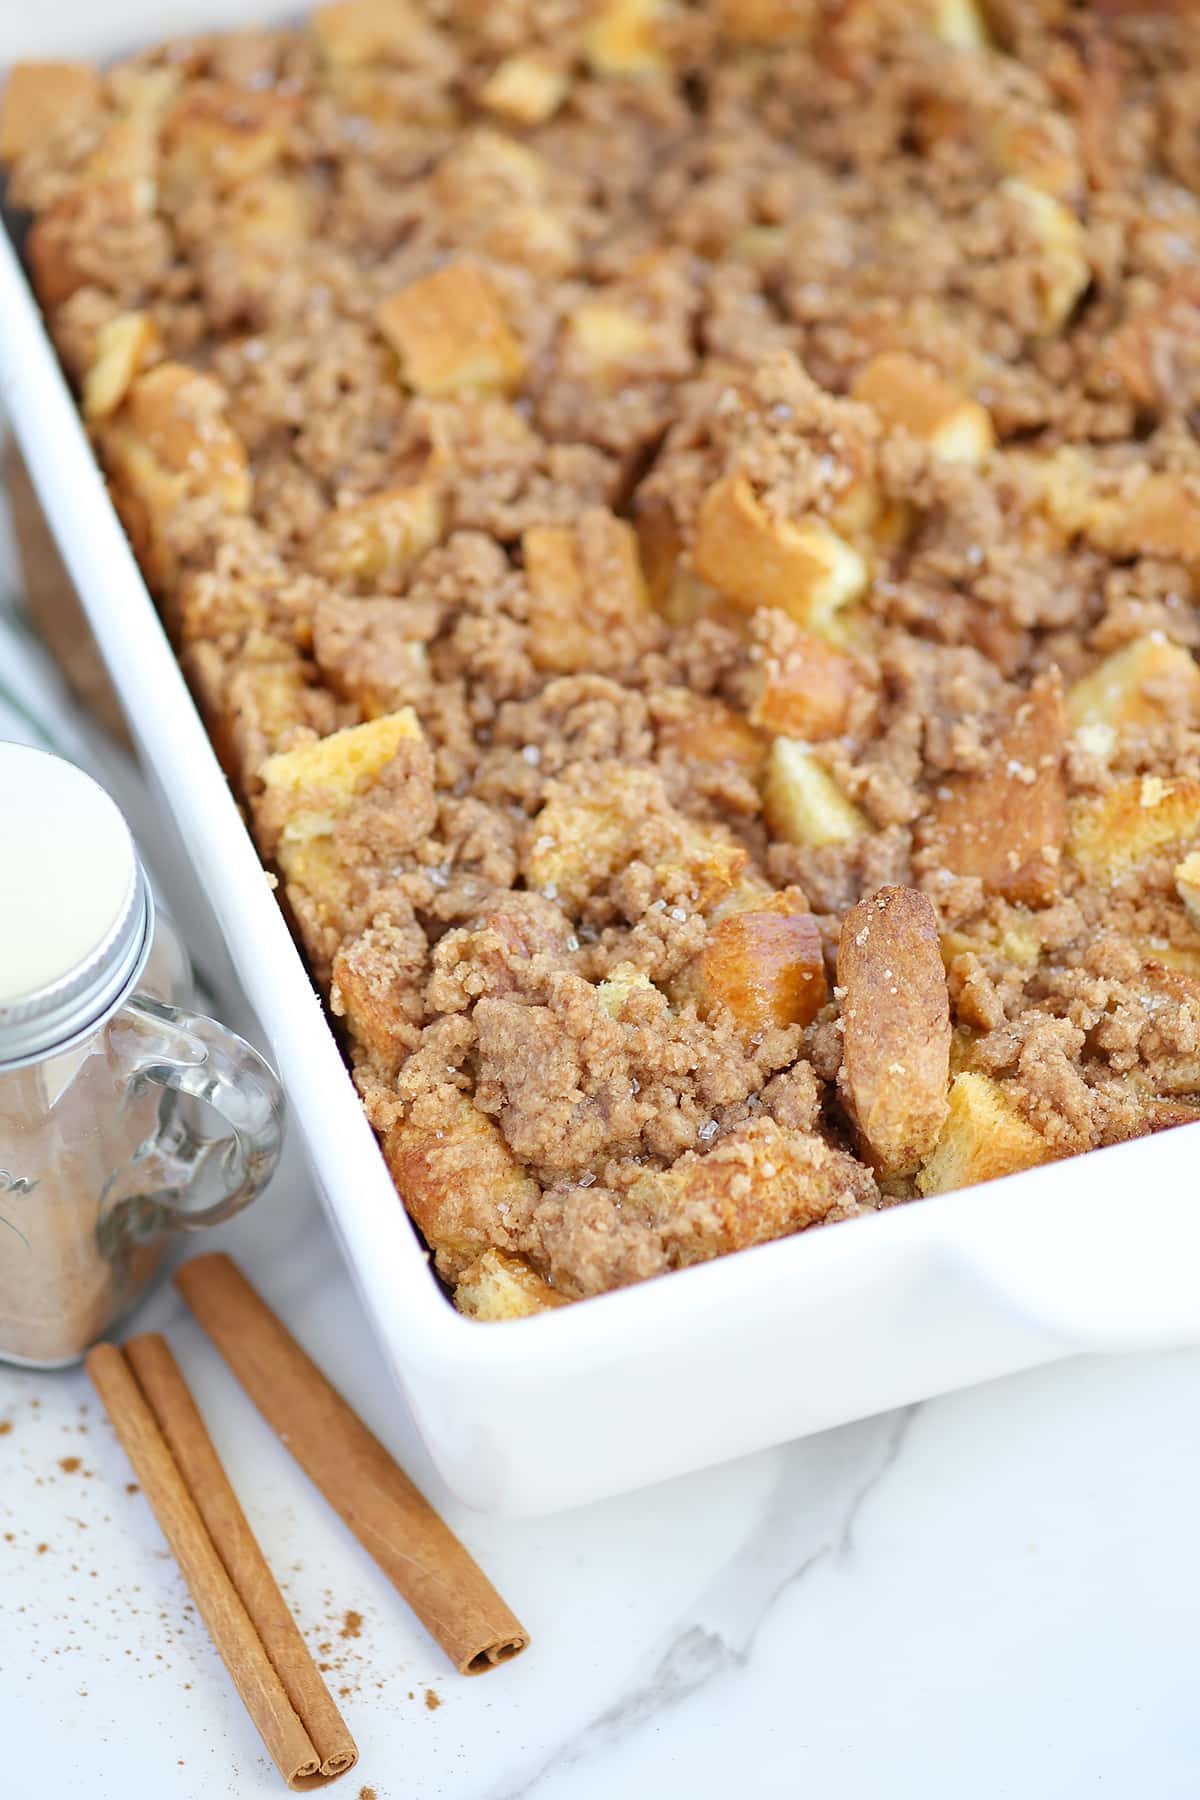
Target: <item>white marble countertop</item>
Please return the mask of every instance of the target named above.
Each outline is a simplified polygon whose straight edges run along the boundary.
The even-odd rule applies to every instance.
[[[268,1195],[211,1240],[228,1248],[465,1539],[534,1636],[526,1656],[479,1680],[461,1679],[264,1425],[168,1287],[149,1301],[138,1325],[167,1330],[262,1544],[342,1703],[362,1760],[336,1791],[348,1800],[641,1800],[680,1793],[692,1800],[818,1795],[824,1800],[1194,1800],[1200,1789],[1200,1710],[1194,1697],[1200,1590],[1194,1546],[1200,1506],[1199,1352],[1066,1363],[852,1426],[658,1488],[545,1521],[496,1521],[466,1512],[441,1490],[388,1377],[293,1147]],[[84,1376],[0,1369],[0,1800],[219,1800],[284,1792],[190,1603],[185,1587]],[[146,801],[107,768],[139,834],[151,828]],[[10,640],[3,672],[10,693],[24,643]]]
[[[639,1800],[676,1792],[707,1800],[728,1795],[1013,1800],[1194,1800],[1200,1775],[1200,1720],[1194,1674],[1200,1595],[1193,1539],[1200,1502],[1200,1437],[1194,1428],[1200,1352],[1072,1362],[856,1425],[623,1499],[542,1521],[495,1521],[464,1511],[439,1488],[387,1376],[301,1169],[289,1165],[256,1210],[217,1234],[458,1529],[534,1635],[525,1657],[479,1680],[460,1679],[368,1558],[301,1476],[168,1288],[151,1299],[138,1323],[168,1331],[264,1548],[322,1661],[361,1749],[360,1765],[337,1792],[386,1800]],[[0,1373],[0,1728],[4,1800],[212,1800],[284,1791],[208,1640],[84,1375]]]

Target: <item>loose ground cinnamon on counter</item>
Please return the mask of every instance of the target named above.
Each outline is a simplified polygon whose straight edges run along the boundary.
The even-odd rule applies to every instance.
[[[279,1615],[283,1605],[198,1414],[163,1339],[143,1338],[132,1344],[128,1357],[116,1346],[103,1344],[90,1351],[85,1366],[188,1585],[199,1612],[262,1739],[289,1787],[302,1792],[319,1787],[347,1772],[357,1760],[356,1749],[314,1667],[309,1675],[301,1665],[307,1654],[289,1618],[290,1635]]]
[[[368,1551],[463,1674],[478,1675],[527,1648],[530,1637],[462,1545],[370,1431],[302,1349],[228,1257],[215,1252],[190,1260],[176,1272],[175,1281],[185,1300],[267,1422]]]

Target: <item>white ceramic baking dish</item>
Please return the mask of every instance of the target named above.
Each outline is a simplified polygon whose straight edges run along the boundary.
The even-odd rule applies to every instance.
[[[272,894],[116,518],[13,248],[0,231],[0,394],[154,780],[274,1051],[329,1214],[384,1350],[443,1477],[465,1502],[487,1510],[533,1514],[585,1502],[937,1393],[1084,1350],[1161,1346],[1200,1336],[1200,1124],[767,1246],[525,1322],[482,1326],[456,1314],[442,1295],[393,1188],[325,1017]],[[159,0],[116,0],[103,10],[62,1],[46,11],[0,8],[0,65],[19,55],[103,54],[173,31],[278,14],[249,0],[184,0],[166,17]]]

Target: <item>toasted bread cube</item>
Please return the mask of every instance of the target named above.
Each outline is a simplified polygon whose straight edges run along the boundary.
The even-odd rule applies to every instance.
[[[1078,195],[1085,184],[1084,172],[1073,132],[1059,119],[1015,120],[1002,108],[988,122],[987,135],[996,165],[1007,175],[1018,178],[1030,187],[1060,200],[1068,200]]]
[[[522,864],[527,886],[578,906],[636,857],[647,863],[657,881],[684,879],[691,902],[699,912],[713,905],[734,886],[749,860],[746,852],[723,827],[697,825],[666,803],[661,781],[652,771],[622,764],[594,765],[552,788],[546,802],[529,827],[530,843]]]
[[[230,196],[222,224],[231,239],[242,251],[291,249],[304,244],[311,235],[314,213],[314,192],[303,182],[281,174],[267,173],[240,183]],[[263,269],[275,272],[279,263],[268,255],[263,257]]]
[[[755,774],[760,770],[767,751],[763,739],[744,717],[714,697],[696,694],[688,688],[666,689],[655,701],[655,722],[658,744],[685,762],[729,763]]]
[[[82,395],[84,416],[93,422],[108,418],[118,409],[136,376],[161,352],[161,338],[153,319],[144,312],[127,312],[112,317],[98,332],[93,360],[83,379]]]
[[[804,743],[781,736],[774,740],[768,758],[763,795],[764,814],[771,833],[787,842],[813,848],[850,841],[865,834],[869,828],[866,818],[844,794],[822,764],[817,761]]]
[[[591,67],[598,75],[626,77],[646,77],[663,73],[668,65],[659,45],[658,28],[663,0],[600,0],[584,34],[584,51]]]
[[[751,723],[772,734],[815,742],[839,735],[846,729],[850,707],[865,685],[856,659],[814,634],[798,632],[792,642],[779,653],[768,654],[756,674],[756,693],[749,715]]]
[[[230,673],[212,640],[202,635],[185,644],[183,659],[191,687],[196,691],[221,762],[233,782],[240,786],[251,784],[264,760],[298,728],[310,724],[305,711],[309,690],[304,664],[296,653],[280,655],[277,661],[243,662]]]
[[[1200,931],[1200,852],[1192,852],[1177,865],[1174,873],[1176,890],[1193,925]]]
[[[1152,473],[1133,495],[1127,508],[1119,509],[1113,528],[1113,546],[1118,554],[1169,558],[1191,563],[1200,563],[1200,492],[1182,476],[1172,471]]]
[[[557,112],[569,90],[570,80],[568,72],[562,64],[543,52],[533,50],[509,56],[500,62],[480,91],[480,100],[486,108],[517,124],[531,126],[543,123]]]
[[[337,69],[362,68],[402,51],[425,27],[408,0],[332,0],[314,10],[310,19],[310,27],[325,61]]]
[[[867,587],[868,569],[862,555],[821,520],[815,517],[794,521],[773,518],[759,502],[747,477],[740,473],[724,477],[705,493],[699,511],[692,560],[693,572],[735,605],[749,611],[761,606],[777,606],[802,625],[814,630],[829,622],[838,609],[858,598]]]
[[[189,492],[217,493],[229,511],[244,511],[249,504],[250,484],[244,447],[225,417],[227,393],[216,379],[176,362],[163,362],[141,375],[129,387],[121,414],[122,421],[149,449],[164,469],[186,480]]]
[[[179,91],[184,76],[179,68],[138,68],[125,65],[109,72],[109,85],[119,113],[106,128],[83,166],[82,179],[88,186],[125,188],[143,215],[148,215],[156,209],[161,133],[165,113]]]
[[[954,48],[969,50],[982,50],[988,48],[989,40],[984,15],[976,0],[920,0],[920,12],[922,20],[940,41]]]
[[[510,1241],[506,1219],[514,1219],[536,1202],[539,1191],[536,1181],[524,1174],[497,1125],[474,1105],[469,1096],[444,1088],[437,1091],[438,1111],[392,1126],[383,1139],[384,1156],[401,1197],[432,1250],[439,1273],[454,1281],[487,1250]]]
[[[736,42],[764,47],[782,43],[809,43],[819,22],[819,0],[717,0],[717,25],[724,36]]]
[[[60,61],[26,61],[13,64],[8,73],[0,106],[0,164],[10,164],[70,122],[99,108],[103,96],[100,75],[90,64]]]
[[[419,484],[389,489],[333,510],[327,515],[309,545],[309,559],[314,569],[332,580],[356,580],[383,587],[395,586],[424,554],[441,540],[444,524],[442,499],[435,487]]]
[[[424,742],[412,706],[353,726],[269,757],[258,772],[264,791],[255,811],[263,839],[273,839],[273,856],[287,881],[293,906],[302,900],[305,910],[300,919],[309,953],[319,965],[325,960],[324,933],[329,913],[344,903],[351,888],[348,869],[335,837],[336,827],[362,794],[367,794],[404,744]]]
[[[300,654],[292,637],[278,637],[259,623],[254,600],[238,582],[242,597],[230,597],[225,605],[215,594],[207,601],[204,592],[214,584],[197,574],[180,586],[166,611],[182,644],[181,659],[190,682],[201,703],[220,758],[235,785],[253,798],[258,792],[258,772],[268,756],[312,735],[327,735],[344,722],[345,713],[331,692],[314,684],[315,670]],[[222,652],[218,636],[206,633],[205,619],[228,618],[231,639],[241,638],[241,648],[232,658]]]
[[[628,653],[620,636],[649,615],[649,604],[633,528],[603,508],[586,509],[575,526],[534,526],[523,534],[522,545],[529,591],[529,653],[536,667],[547,672],[568,673],[608,667]]]
[[[843,1054],[842,1089],[868,1156],[885,1177],[912,1175],[932,1150],[946,1119],[951,1037],[949,998],[936,915],[928,897],[912,889],[885,886],[849,910],[842,924],[837,957],[837,980],[842,991]]]
[[[1055,672],[1036,681],[1007,728],[993,745],[991,760],[982,770],[951,778],[936,790],[922,836],[924,848],[945,868],[957,875],[979,877],[986,891],[1016,903],[1038,906],[1050,903],[1059,892],[1061,851],[1068,821],[1062,767],[1067,724],[1059,675]]]
[[[1141,727],[1194,715],[1200,710],[1200,669],[1189,651],[1165,638],[1161,633],[1149,633],[1121,647],[1071,687],[1066,697],[1068,715],[1075,730],[1089,725],[1104,724],[1117,731],[1130,727]]]
[[[382,1069],[392,1073],[419,1042],[424,1015],[424,978],[427,973],[427,947],[423,931],[417,921],[384,915],[360,934],[342,942],[333,959],[329,1002],[334,1015],[345,1019],[348,1036],[358,1061],[365,1053]]]
[[[1044,515],[1067,539],[1087,531],[1091,536],[1098,528],[1102,535],[1110,528],[1113,509],[1111,499],[1106,505],[1101,499],[1097,471],[1085,453],[1074,446],[1064,446],[1048,454],[1012,454],[1022,472],[1032,480]]]
[[[494,1249],[488,1249],[460,1275],[454,1291],[454,1302],[459,1311],[476,1320],[492,1322],[528,1317],[568,1304],[567,1298],[541,1279],[525,1260]]]
[[[260,771],[264,789],[277,797],[277,811],[281,819],[278,839],[282,850],[331,836],[339,819],[358,795],[370,787],[404,742],[422,740],[421,728],[412,708],[407,708],[357,726],[350,727],[268,758]]]
[[[1041,300],[1041,328],[1046,336],[1055,333],[1068,317],[1092,279],[1083,228],[1074,213],[1051,195],[1016,178],[1008,178],[1001,185],[1006,195],[1021,208],[1031,231],[1041,247],[1042,259],[1038,277]]]
[[[1200,977],[1200,930],[1188,930],[1167,939],[1159,933],[1133,933],[1129,939],[1146,964],[1153,963],[1167,969],[1177,970],[1193,977]],[[1184,903],[1184,910],[1192,924],[1196,922],[1185,896],[1185,889],[1193,884],[1190,875],[1180,882],[1180,869],[1187,869],[1189,863],[1194,863],[1193,874],[1200,874],[1200,861],[1194,861],[1194,853],[1174,869],[1176,893]]]
[[[705,947],[685,974],[679,997],[694,998],[702,1018],[719,1008],[725,1010],[748,1038],[767,1029],[809,1024],[826,1002],[828,995],[820,928],[796,891],[771,895],[750,907],[729,914],[710,925]]]
[[[566,337],[577,358],[594,369],[598,377],[610,381],[618,378],[624,369],[653,350],[657,335],[652,323],[635,312],[609,301],[596,300],[584,303],[575,309],[566,325]]]
[[[1096,548],[1115,558],[1151,556],[1200,563],[1200,497],[1192,480],[1175,470],[1152,471],[1132,489],[1117,487],[1106,471],[1077,447],[1065,446],[1048,456],[1024,458],[1021,465],[1033,476],[1047,517],[1067,536],[1081,535]]]
[[[997,953],[1007,961],[1024,968],[1032,968],[1038,963],[1042,950],[1042,940],[1033,913],[1013,907],[1001,928],[989,927],[981,937],[964,930],[947,930],[942,933],[943,958],[947,966],[959,955],[965,953]]]
[[[188,89],[163,120],[161,143],[163,179],[169,186],[183,189],[205,181],[230,190],[265,173],[278,161],[285,147],[298,108],[294,97],[272,91],[256,92],[236,84],[212,83]]]
[[[356,876],[338,838],[339,825],[406,746],[420,746],[428,764],[420,728],[410,707],[276,753],[265,761],[258,772],[263,791],[254,808],[259,835],[286,880],[288,894],[310,957],[325,978],[338,938],[330,939],[330,925],[353,892]],[[431,795],[431,772],[426,768],[426,785]]]
[[[246,512],[251,500],[251,483],[244,446],[225,417],[226,392],[215,379],[178,363],[164,361],[132,381],[119,411],[102,425],[99,440],[115,501],[149,584],[162,594],[174,584],[177,563],[169,539],[169,524],[178,505],[185,499],[201,496],[215,498],[228,513]]]
[[[567,220],[559,213],[538,203],[505,207],[492,220],[481,241],[483,251],[500,261],[524,266],[537,274],[555,277],[566,275],[577,266],[580,256],[580,243]]]
[[[1073,801],[1070,810],[1068,841],[1071,857],[1083,873],[1093,880],[1111,880],[1129,873],[1152,854],[1200,836],[1200,781],[1187,778],[1167,781],[1153,774],[1121,781],[1099,796]]]
[[[1052,1161],[1053,1153],[1045,1139],[1021,1116],[998,1083],[983,1074],[967,1071],[957,1074],[950,1089],[948,1114],[938,1142],[917,1177],[917,1186],[923,1195],[955,1191]]]
[[[437,164],[432,177],[432,190],[437,203],[453,216],[466,219],[484,219],[494,214],[499,206],[507,207],[517,201],[544,202],[552,171],[545,158],[530,146],[501,131],[480,127],[463,137],[454,150]]]
[[[648,1170],[631,1185],[624,1204],[642,1211],[661,1228],[676,1263],[686,1265],[797,1232],[821,1221],[851,1217],[873,1208],[879,1197],[871,1173],[846,1152],[833,1148],[820,1137],[761,1118],[735,1129],[704,1156],[686,1152],[667,1170]]]
[[[980,467],[996,444],[991,419],[986,409],[943,379],[932,367],[907,354],[896,352],[875,356],[855,379],[851,397],[874,408],[885,427],[906,429],[944,460]]]
[[[376,315],[381,332],[399,355],[403,379],[420,393],[438,395],[469,388],[508,393],[519,386],[524,372],[524,353],[505,316],[493,283],[471,264],[451,263],[408,285],[383,302]]]
[[[614,968],[606,979],[597,986],[596,993],[598,1003],[607,1016],[615,1020],[619,1019],[628,998],[634,993],[652,991],[655,985],[645,973],[629,963],[621,963]]]

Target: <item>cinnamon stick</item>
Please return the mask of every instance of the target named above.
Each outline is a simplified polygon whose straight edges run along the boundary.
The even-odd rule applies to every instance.
[[[529,1636],[457,1538],[227,1256],[215,1252],[191,1259],[173,1277],[185,1300],[253,1402],[306,1473],[391,1580],[462,1674],[480,1674],[526,1649]]]
[[[197,1506],[129,1362],[118,1347],[102,1343],[90,1352],[84,1364],[191,1592],[199,1612],[268,1751],[290,1788],[303,1791],[323,1786],[351,1765],[323,1774],[320,1755],[290,1699],[247,1610],[213,1544]]]
[[[355,1743],[298,1629],[233,1490],[196,1405],[164,1337],[146,1333],[125,1344],[125,1354],[233,1586],[244,1605],[297,1717],[301,1720],[320,1761],[320,1773],[329,1778],[347,1772],[358,1759]]]

